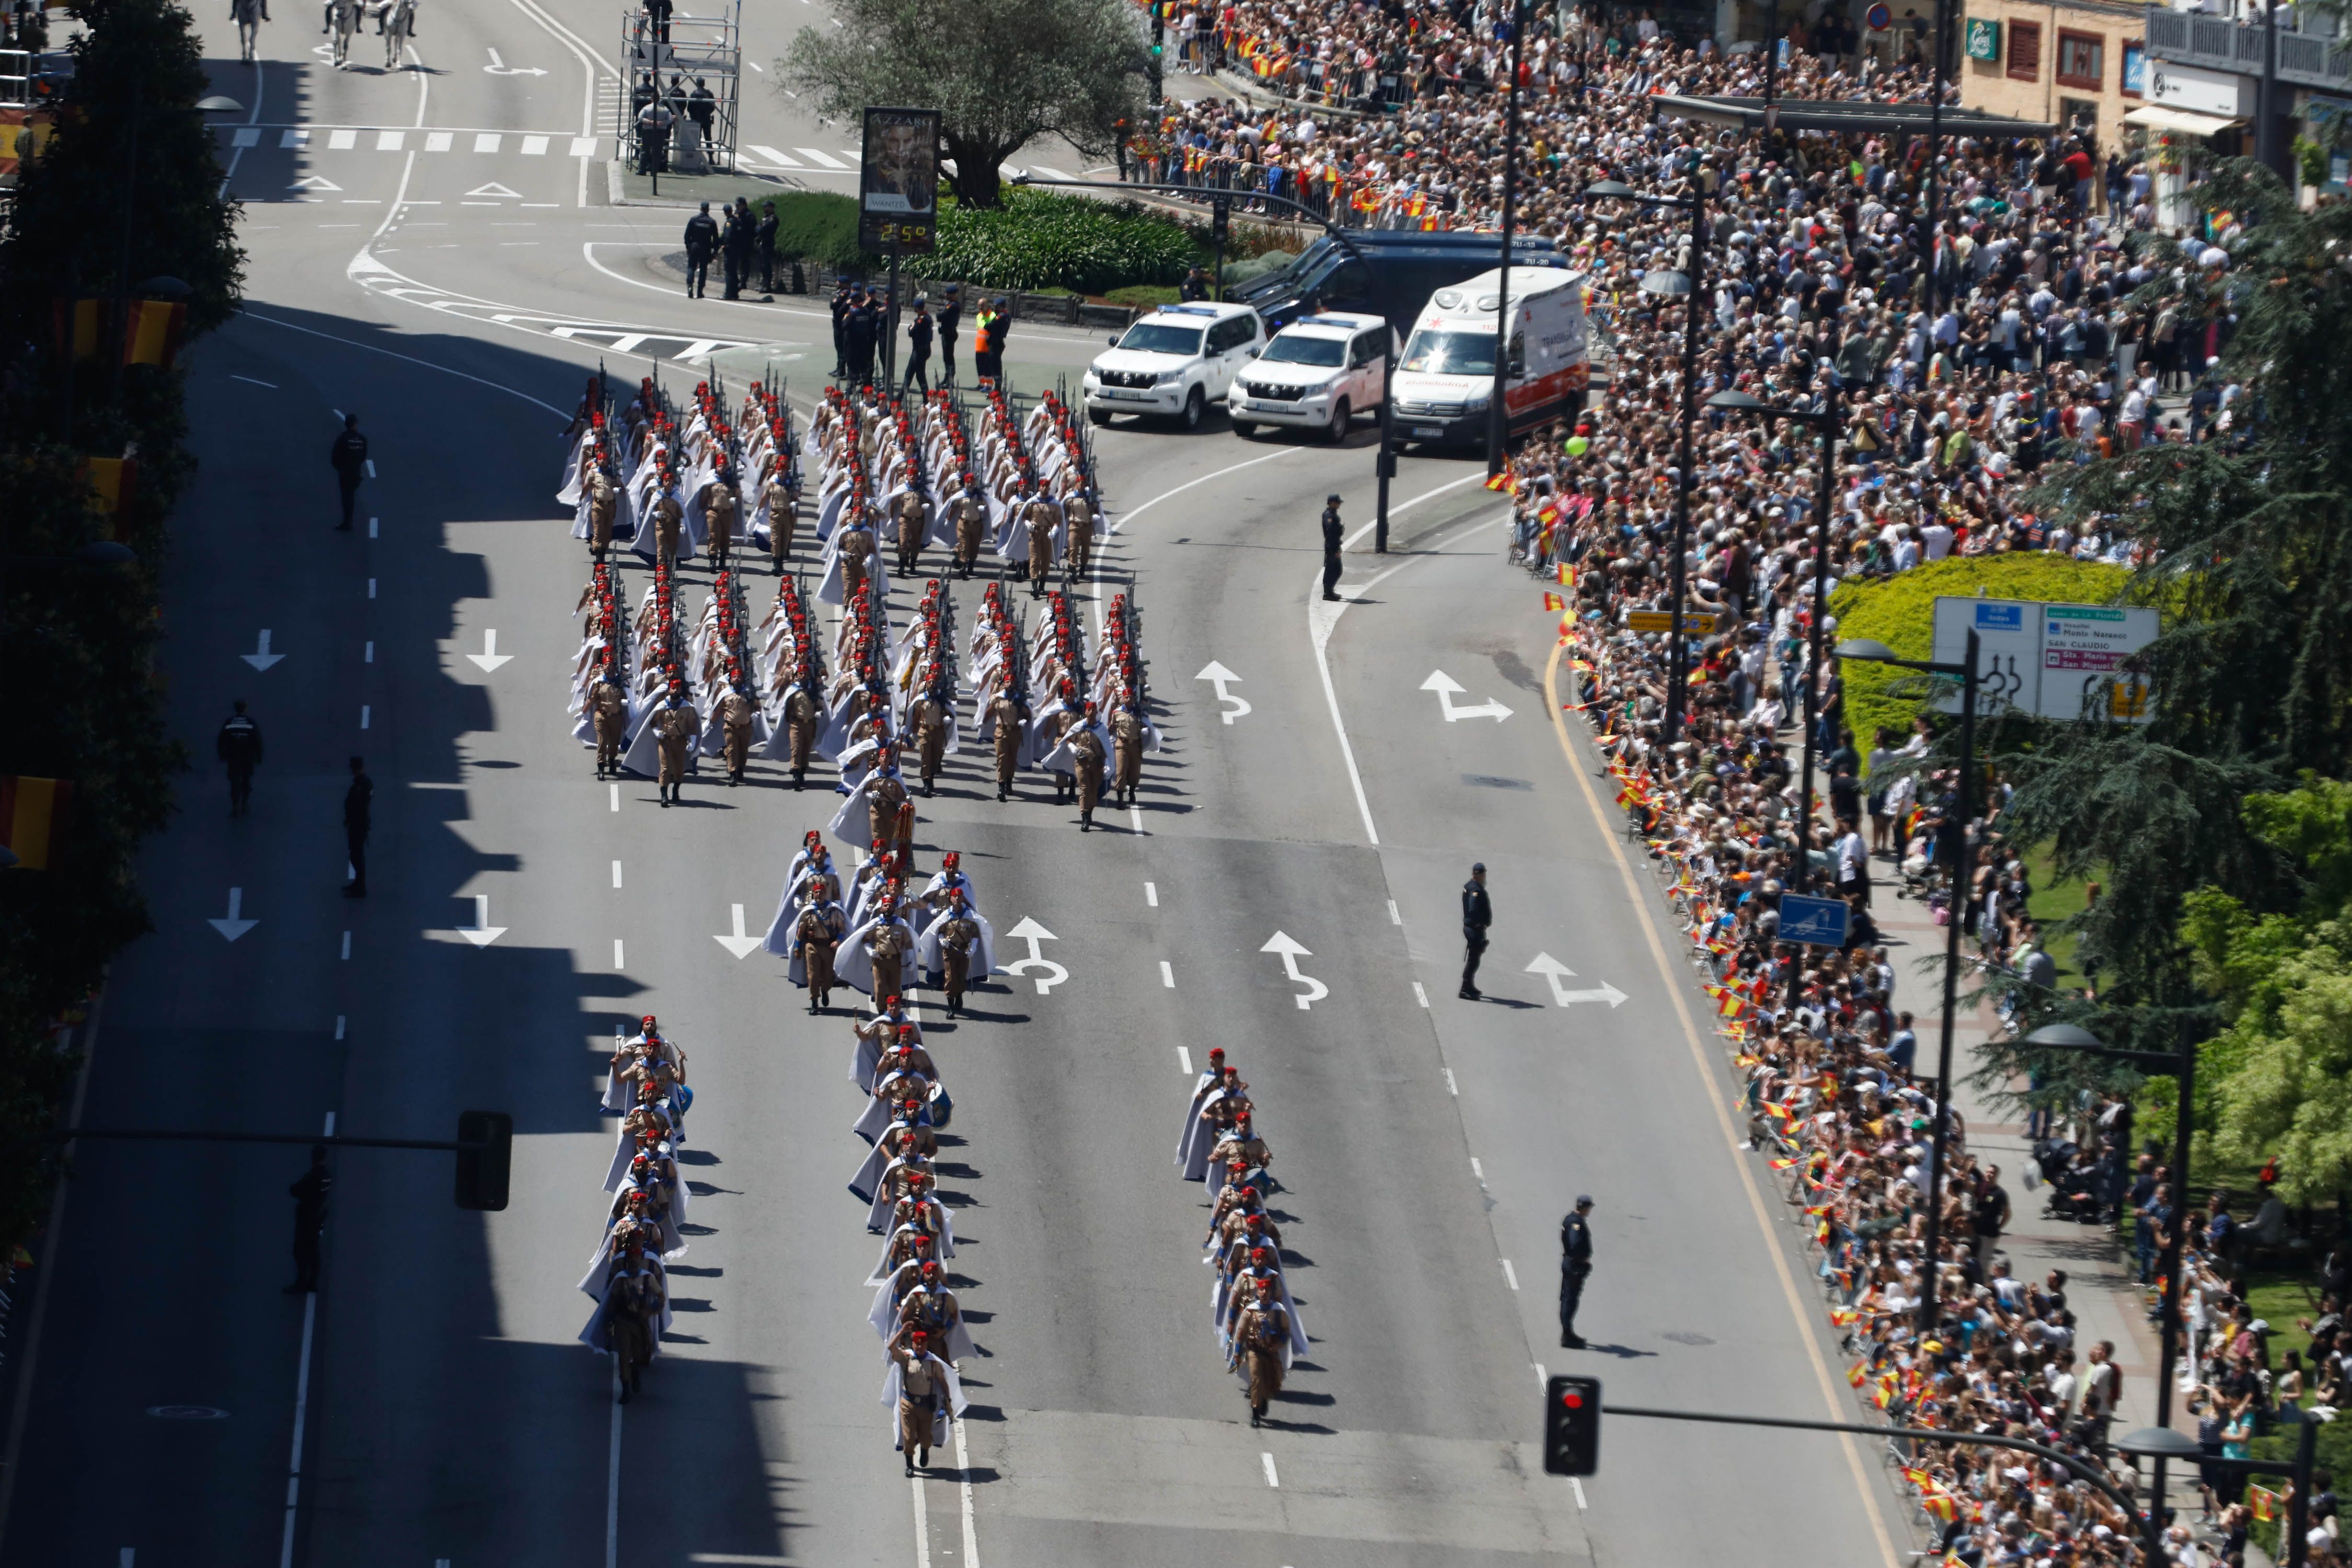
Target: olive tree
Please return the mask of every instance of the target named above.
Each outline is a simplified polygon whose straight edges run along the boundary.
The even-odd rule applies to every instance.
[[[1058,134],[1089,155],[1108,156],[1122,128],[1141,112],[1142,40],[1127,0],[961,0],[942,6],[926,0],[836,0],[837,27],[803,27],[779,65],[779,79],[814,100],[819,113],[854,125],[866,106],[935,108],[942,112],[942,153],[956,164],[950,178],[958,201],[977,208],[1001,205],[1000,171],[1004,160],[1038,136]]]

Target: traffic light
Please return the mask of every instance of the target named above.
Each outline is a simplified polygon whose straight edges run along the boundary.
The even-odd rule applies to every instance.
[[[513,1123],[512,1116],[505,1112],[473,1110],[460,1112],[457,1136],[455,1201],[460,1208],[483,1211],[501,1211],[508,1207]]]
[[[1544,1468],[1548,1473],[1577,1477],[1591,1476],[1597,1472],[1601,1415],[1601,1384],[1593,1377],[1559,1375],[1548,1379],[1544,1439]]]
[[[1148,56],[1148,78],[1150,101],[1156,109],[1163,100],[1163,58],[1166,6],[1155,0],[1151,6],[1151,32]]]

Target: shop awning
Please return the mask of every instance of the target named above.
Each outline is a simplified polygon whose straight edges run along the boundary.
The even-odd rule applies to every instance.
[[[1779,126],[1787,132],[1848,132],[1862,134],[1925,134],[1934,119],[1929,104],[1827,100],[1781,99],[1772,105]],[[1654,96],[1648,100],[1656,115],[1741,131],[1757,131],[1765,123],[1768,107],[1760,98]],[[1999,140],[2051,136],[2058,129],[2054,124],[2021,120],[1954,105],[1946,105],[1940,119],[1944,134],[1953,137],[1969,136]]]
[[[2222,132],[2242,128],[2247,123],[2244,120],[2162,106],[2147,105],[2133,110],[2123,117],[2124,124],[2208,138]]]

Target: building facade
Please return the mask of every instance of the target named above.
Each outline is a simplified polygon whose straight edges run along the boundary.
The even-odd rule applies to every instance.
[[[1986,111],[2092,131],[2100,158],[2127,141],[2125,117],[2146,103],[2149,88],[2144,6],[2105,0],[1967,0],[1958,67],[1963,105]]]

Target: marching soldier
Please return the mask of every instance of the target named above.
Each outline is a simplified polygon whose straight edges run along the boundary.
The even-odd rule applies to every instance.
[[[922,497],[910,488],[898,494],[891,502],[890,517],[895,525],[897,556],[900,574],[910,577],[914,574],[928,526],[925,505]]]
[[[784,467],[781,459],[761,490],[760,500],[769,522],[771,558],[777,576],[783,576],[784,563],[792,550],[797,521],[797,497],[783,479]]]
[[[806,679],[796,679],[787,692],[782,713],[788,742],[788,763],[796,792],[803,788],[813,746],[822,721],[823,711]]]
[[[986,715],[993,731],[993,754],[999,801],[1008,800],[1024,739],[1033,718],[1025,695],[1018,687],[1008,687],[990,701]]]
[[[866,516],[867,507],[853,500],[843,520],[843,528],[836,543],[842,567],[842,583],[845,602],[857,597],[863,591],[869,560],[875,550],[875,537]]]
[[[942,686],[934,684],[927,689],[909,711],[909,724],[916,742],[923,793],[927,798],[936,795],[934,781],[943,761],[947,740],[950,697]]]
[[[1106,758],[1103,744],[1093,721],[1094,704],[1087,702],[1085,716],[1066,732],[1066,742],[1075,763],[1075,780],[1083,831],[1090,831],[1093,813],[1103,788]]]
[[[1130,700],[1114,710],[1108,725],[1112,742],[1112,761],[1111,785],[1116,801],[1132,805],[1139,781],[1140,760],[1145,740],[1144,726],[1136,704]]]
[[[944,1364],[929,1350],[929,1336],[923,1329],[910,1329],[906,1344],[892,1349],[891,1355],[897,1370],[898,1446],[905,1457],[905,1475],[912,1477],[919,1467],[928,1469],[930,1447],[949,1400]]]
[[[1280,1392],[1285,1371],[1283,1353],[1291,1339],[1287,1313],[1278,1295],[1263,1280],[1254,1281],[1255,1297],[1238,1316],[1234,1339],[1234,1356],[1246,1384],[1253,1427],[1261,1427],[1269,1401]]]
[[[962,476],[962,488],[953,504],[954,535],[954,558],[961,576],[969,580],[979,554],[985,529],[986,512],[975,477],[967,471]]]
[[[599,561],[604,560],[610,549],[617,505],[617,490],[600,467],[591,470],[588,479],[590,541],[593,556]]]
[[[893,995],[901,993],[905,958],[909,947],[906,928],[885,896],[882,916],[864,940],[872,968],[872,994]]]
[[[877,751],[873,777],[865,784],[871,840],[878,844],[897,844],[906,841],[910,854],[912,801],[898,774],[892,752],[886,746]]]
[[[959,891],[938,931],[949,1016],[952,1017],[960,1009],[969,984],[971,954],[981,937],[980,927]]]
[[[1089,571],[1094,533],[1095,514],[1092,501],[1073,477],[1070,489],[1063,502],[1063,513],[1067,531],[1065,548],[1067,574],[1073,581],[1084,578]]]
[[[610,660],[604,664],[591,691],[590,699],[597,745],[597,779],[618,775],[622,769],[622,754],[626,737],[627,697],[617,665]]]
[[[707,492],[704,505],[713,571],[726,571],[732,545],[738,505],[732,469],[722,468]]]
[[[837,983],[833,957],[845,931],[845,919],[839,903],[813,894],[795,921],[793,939],[793,956],[802,963],[809,993],[811,1014],[830,1006],[830,994]]]
[[[1023,521],[1027,531],[1027,557],[1025,569],[1031,584],[1033,597],[1043,597],[1054,563],[1056,510],[1040,493],[1023,506]]]
[[[651,510],[655,526],[657,557],[661,563],[675,570],[678,559],[683,517],[682,509],[672,486],[666,479]]]
[[[680,797],[680,793],[691,750],[699,735],[700,722],[698,714],[686,697],[683,680],[673,679],[667,702],[654,715],[659,763],[658,779],[661,805],[666,809]]]
[[[738,784],[745,773],[756,709],[739,678],[734,680],[718,704],[718,716],[722,728],[723,750],[730,787]]]

